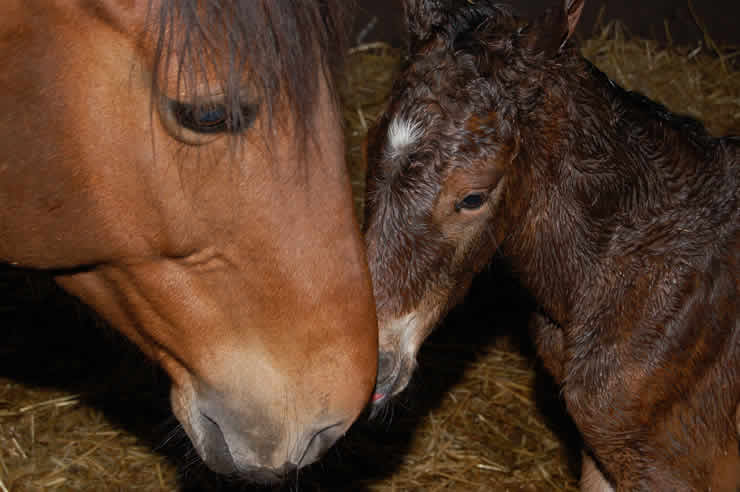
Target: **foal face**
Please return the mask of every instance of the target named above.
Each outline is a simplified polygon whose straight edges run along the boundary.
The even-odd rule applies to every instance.
[[[489,261],[507,229],[497,220],[501,204],[514,177],[510,174],[511,162],[519,150],[512,106],[496,95],[490,84],[479,72],[474,56],[450,49],[446,39],[434,38],[420,47],[396,87],[388,109],[369,139],[366,220],[366,238],[380,329],[380,364],[377,395],[388,396],[400,392],[407,385],[414,367],[416,353],[437,322],[466,292],[474,275]]]
[[[7,212],[0,217],[0,259],[24,266],[56,270],[58,283],[90,305],[164,367],[173,379],[172,400],[174,411],[201,456],[211,468],[226,473],[257,473],[259,479],[273,479],[274,473],[312,462],[348,428],[367,402],[376,375],[377,327],[364,248],[353,213],[339,118],[321,69],[317,70],[319,94],[309,117],[317,135],[302,146],[288,105],[275,105],[271,121],[256,101],[239,136],[193,128],[192,116],[177,109],[178,66],[165,64],[159,93],[152,94],[154,41],[141,35],[147,18],[147,2],[103,2],[93,9],[89,2],[12,2],[0,22],[0,59],[6,68],[0,75],[0,201]],[[202,125],[219,125],[218,114],[205,114]]]
[[[556,94],[547,92],[545,71],[541,69],[549,54],[557,53],[572,33],[583,2],[566,2],[567,10],[552,9],[530,23],[485,0],[451,6],[431,0],[407,0],[405,4],[412,51],[409,64],[394,88],[389,107],[368,140],[368,172],[366,216],[366,239],[380,328],[380,363],[376,399],[400,392],[409,381],[418,349],[440,318],[463,297],[474,275],[485,266],[527,210],[532,197],[527,194],[535,172],[524,164],[522,155],[531,151],[520,144],[520,129],[537,120],[529,115],[549,115],[542,131],[552,131],[555,142],[556,118],[562,111]],[[534,228],[542,217],[530,217]],[[554,149],[538,149],[547,156]]]

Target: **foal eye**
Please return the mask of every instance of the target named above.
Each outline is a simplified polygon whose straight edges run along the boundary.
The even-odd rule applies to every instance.
[[[485,204],[486,200],[486,194],[481,192],[468,194],[461,200],[455,204],[455,210],[458,212],[463,209],[470,210],[476,210],[480,208]]]
[[[238,134],[246,130],[253,122],[257,113],[257,105],[245,105],[235,114],[227,109],[225,105],[216,103],[196,105],[175,101],[170,101],[170,108],[178,124],[185,129],[201,134],[210,134],[225,133]]]

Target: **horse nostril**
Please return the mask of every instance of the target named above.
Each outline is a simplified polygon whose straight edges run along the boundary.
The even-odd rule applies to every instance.
[[[328,449],[344,434],[344,423],[340,422],[324,428],[315,433],[309,440],[305,451],[298,464],[299,467],[305,466],[318,460],[324,453]]]
[[[204,460],[209,468],[218,473],[226,474],[233,473],[236,468],[221,428],[216,421],[206,414],[201,412],[201,424],[204,430],[203,444],[206,451],[205,452]]]

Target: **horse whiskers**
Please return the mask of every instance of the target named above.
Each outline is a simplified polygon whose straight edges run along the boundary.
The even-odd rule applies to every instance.
[[[173,425],[172,429],[168,432],[159,444],[155,446],[155,451],[161,451],[173,445],[182,445],[182,443],[188,441],[187,435],[182,425],[172,416],[168,421],[167,425]]]

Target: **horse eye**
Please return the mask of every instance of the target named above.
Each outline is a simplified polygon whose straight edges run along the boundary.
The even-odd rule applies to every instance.
[[[216,103],[204,105],[189,104],[177,101],[170,101],[171,110],[178,124],[184,128],[200,134],[208,134],[225,133],[238,134],[250,127],[256,116],[257,110],[257,105],[245,105],[240,108],[240,112],[233,114],[228,111],[225,105]]]
[[[481,192],[468,194],[461,200],[455,204],[455,210],[458,212],[463,209],[470,210],[476,210],[482,207],[486,201],[486,194]]]

